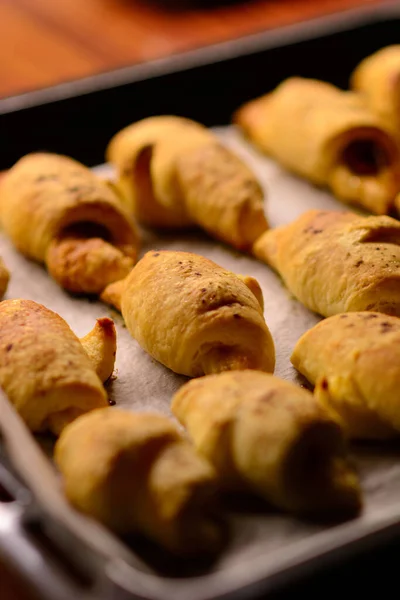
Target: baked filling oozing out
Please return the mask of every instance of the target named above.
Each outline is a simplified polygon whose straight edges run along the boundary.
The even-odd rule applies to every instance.
[[[381,145],[374,140],[362,139],[364,140],[352,140],[343,150],[342,155],[342,159],[352,173],[359,176],[377,176],[381,171],[389,166],[390,161],[386,151]]]

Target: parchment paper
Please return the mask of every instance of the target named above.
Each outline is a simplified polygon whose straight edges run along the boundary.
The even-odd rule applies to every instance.
[[[365,507],[362,515],[350,523],[329,528],[309,523],[274,511],[247,512],[229,516],[232,536],[230,544],[205,576],[201,589],[192,590],[187,598],[208,597],[205,589],[225,591],[271,573],[278,572],[290,558],[320,547],[321,542],[329,545],[339,534],[344,541],[351,532],[362,532],[363,528],[377,528],[390,521],[400,521],[400,447],[393,445],[360,445],[351,451],[361,477],[365,499]],[[47,274],[42,266],[29,261],[16,252],[5,236],[0,234],[0,252],[12,274],[6,298],[30,298],[59,313],[79,336],[86,334],[93,326],[97,317],[110,316],[115,320],[118,332],[118,346],[116,362],[116,378],[109,388],[110,398],[115,400],[117,406],[137,410],[156,410],[170,416],[169,405],[172,395],[187,378],[176,375],[148,356],[130,336],[120,315],[102,303],[75,298],[64,292]],[[237,273],[251,275],[257,278],[263,290],[265,305],[265,317],[275,342],[277,360],[275,374],[287,380],[301,382],[288,359],[298,338],[308,329],[318,322],[319,318],[290,296],[277,276],[266,265],[216,242],[202,233],[157,235],[144,231],[141,254],[150,249],[178,249],[196,252]],[[266,200],[265,209],[272,227],[289,222],[309,208],[343,210],[344,205],[335,200],[331,195],[287,173],[276,164],[262,156],[245,142],[234,127],[216,129],[225,144],[235,150],[252,167],[265,189]],[[95,169],[102,175],[110,175],[111,171],[106,165]],[[179,597],[179,582],[174,580],[175,598]]]

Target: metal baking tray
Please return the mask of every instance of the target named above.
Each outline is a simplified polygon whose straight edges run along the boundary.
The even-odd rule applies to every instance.
[[[228,549],[212,564],[179,564],[142,541],[119,540],[102,527],[71,510],[59,490],[57,475],[42,449],[51,450],[50,440],[33,438],[0,392],[0,554],[42,598],[68,600],[75,596],[86,600],[223,600],[316,594],[327,591],[343,593],[343,581],[357,583],[357,592],[368,589],[376,577],[389,586],[396,576],[396,554],[400,548],[400,445],[381,446],[362,445],[353,450],[366,494],[366,510],[360,518],[341,524],[322,527],[252,505],[229,513],[232,536]],[[106,144],[116,130],[137,119],[154,114],[181,114],[218,128],[217,133],[253,167],[267,191],[267,210],[273,226],[290,220],[310,205],[342,209],[331,195],[289,175],[246,145],[234,129],[225,127],[239,104],[274,87],[279,81],[292,74],[323,78],[345,88],[349,73],[359,60],[386,44],[400,43],[400,6],[392,2],[373,10],[362,10],[279,31],[270,32],[189,55],[76,82],[0,102],[0,132],[7,137],[1,146],[0,168],[6,168],[26,152],[40,149],[68,154],[92,166],[102,163]],[[169,235],[145,238],[143,251],[149,247],[190,248],[227,266],[236,264],[236,271],[258,276],[266,298],[266,316],[278,348],[277,375],[293,380],[296,376],[287,359],[294,339],[318,319],[288,296],[269,268],[199,235],[172,239]],[[12,270],[9,297],[23,296],[42,302],[65,317],[77,334],[84,334],[99,316],[111,313],[104,305],[69,297],[49,279],[41,266],[29,262],[15,252],[7,240],[0,235],[0,251]],[[109,393],[123,406],[135,381],[127,377],[126,360],[135,360],[134,365],[149,374],[136,385],[136,398],[147,397],[149,405],[168,414],[168,399],[182,380],[145,356],[130,337],[115,313],[120,350],[117,356],[118,376]],[[271,316],[278,305],[285,306],[275,320]]]

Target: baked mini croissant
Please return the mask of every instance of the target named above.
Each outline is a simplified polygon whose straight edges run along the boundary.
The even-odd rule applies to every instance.
[[[400,222],[388,216],[378,216],[360,217],[350,212],[308,210],[292,223],[264,233],[253,247],[254,255],[277,271],[290,292],[309,309],[326,317],[340,313],[352,311],[374,311],[400,316]]]
[[[375,214],[387,214],[393,206],[395,197],[400,188],[400,151],[390,129],[383,118],[369,109],[362,97],[355,93],[342,91],[325,82],[297,77],[293,77],[284,81],[271,93],[245,104],[234,114],[234,121],[259,149],[278,161],[282,166],[322,187],[329,187],[342,202],[361,207]]]
[[[184,384],[175,395],[172,402],[172,411],[187,430],[200,454],[212,463],[220,477],[222,485],[227,489],[253,491],[266,499],[275,506],[292,512],[314,516],[333,515],[337,513],[357,514],[361,505],[359,481],[356,474],[347,461],[344,437],[339,421],[331,416],[330,411],[321,406],[308,391],[268,374],[255,371],[234,371],[215,375],[202,377]]]
[[[109,286],[102,295],[103,300],[110,302],[120,308],[129,332],[150,355],[176,373],[194,377],[209,373],[233,369],[253,368],[273,372],[275,364],[275,351],[273,339],[263,317],[262,293],[257,281],[251,277],[242,278],[201,256],[187,252],[169,251],[152,251],[146,253],[123,282]]]
[[[308,331],[298,340],[291,357],[292,364],[315,386],[315,395],[323,404],[336,410],[340,416],[350,438],[385,438],[399,436],[400,430],[400,319],[374,312],[355,312],[346,314],[336,315],[324,320]]]
[[[351,75],[350,81],[350,85],[353,90],[362,94],[369,106],[371,110],[382,116],[400,139],[400,44],[385,47],[364,59],[355,69]]]
[[[217,490],[215,471],[205,460],[196,454],[194,449],[168,418],[154,413],[134,413],[112,408],[93,411],[77,419],[63,431],[55,447],[55,460],[62,474],[66,496],[76,508],[101,522],[119,534],[141,533],[173,552],[185,555],[212,553],[219,549],[222,539],[221,530],[213,514],[215,494]]]
[[[93,409],[108,406],[107,396],[98,374],[108,378],[113,369],[115,356],[115,329],[111,319],[105,318],[98,321],[92,334],[83,338],[82,342],[77,338],[68,325],[58,314],[33,301],[16,299],[0,302],[0,384],[17,411],[32,431],[37,432],[49,430],[57,435],[66,424],[81,414]],[[88,354],[84,350],[89,346]],[[97,352],[93,351],[97,344]]]
[[[240,250],[247,250],[258,236],[269,227],[264,213],[262,189],[253,172],[231,151],[221,145],[216,136],[203,126],[191,120],[172,116],[159,116],[142,120],[120,131],[111,141],[107,150],[107,159],[116,166],[118,174],[118,185],[133,210],[137,220],[147,226],[158,228],[180,228],[198,225],[212,236]]]
[[[136,260],[138,248],[138,237],[130,216],[119,196],[113,188],[81,164],[68,157],[47,153],[32,153],[20,159],[1,180],[0,191],[0,217],[2,225],[17,249],[27,257],[46,264],[50,273],[61,286],[70,292],[98,294],[110,283],[126,276]]]

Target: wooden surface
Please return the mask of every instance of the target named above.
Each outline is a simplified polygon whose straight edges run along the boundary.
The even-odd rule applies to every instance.
[[[361,5],[378,4],[380,0],[247,0],[216,8],[169,10],[164,7],[172,2],[157,3],[141,0],[0,0],[0,97],[12,95],[132,64],[145,61],[213,43],[339,11]],[[202,5],[211,4],[210,0]]]

